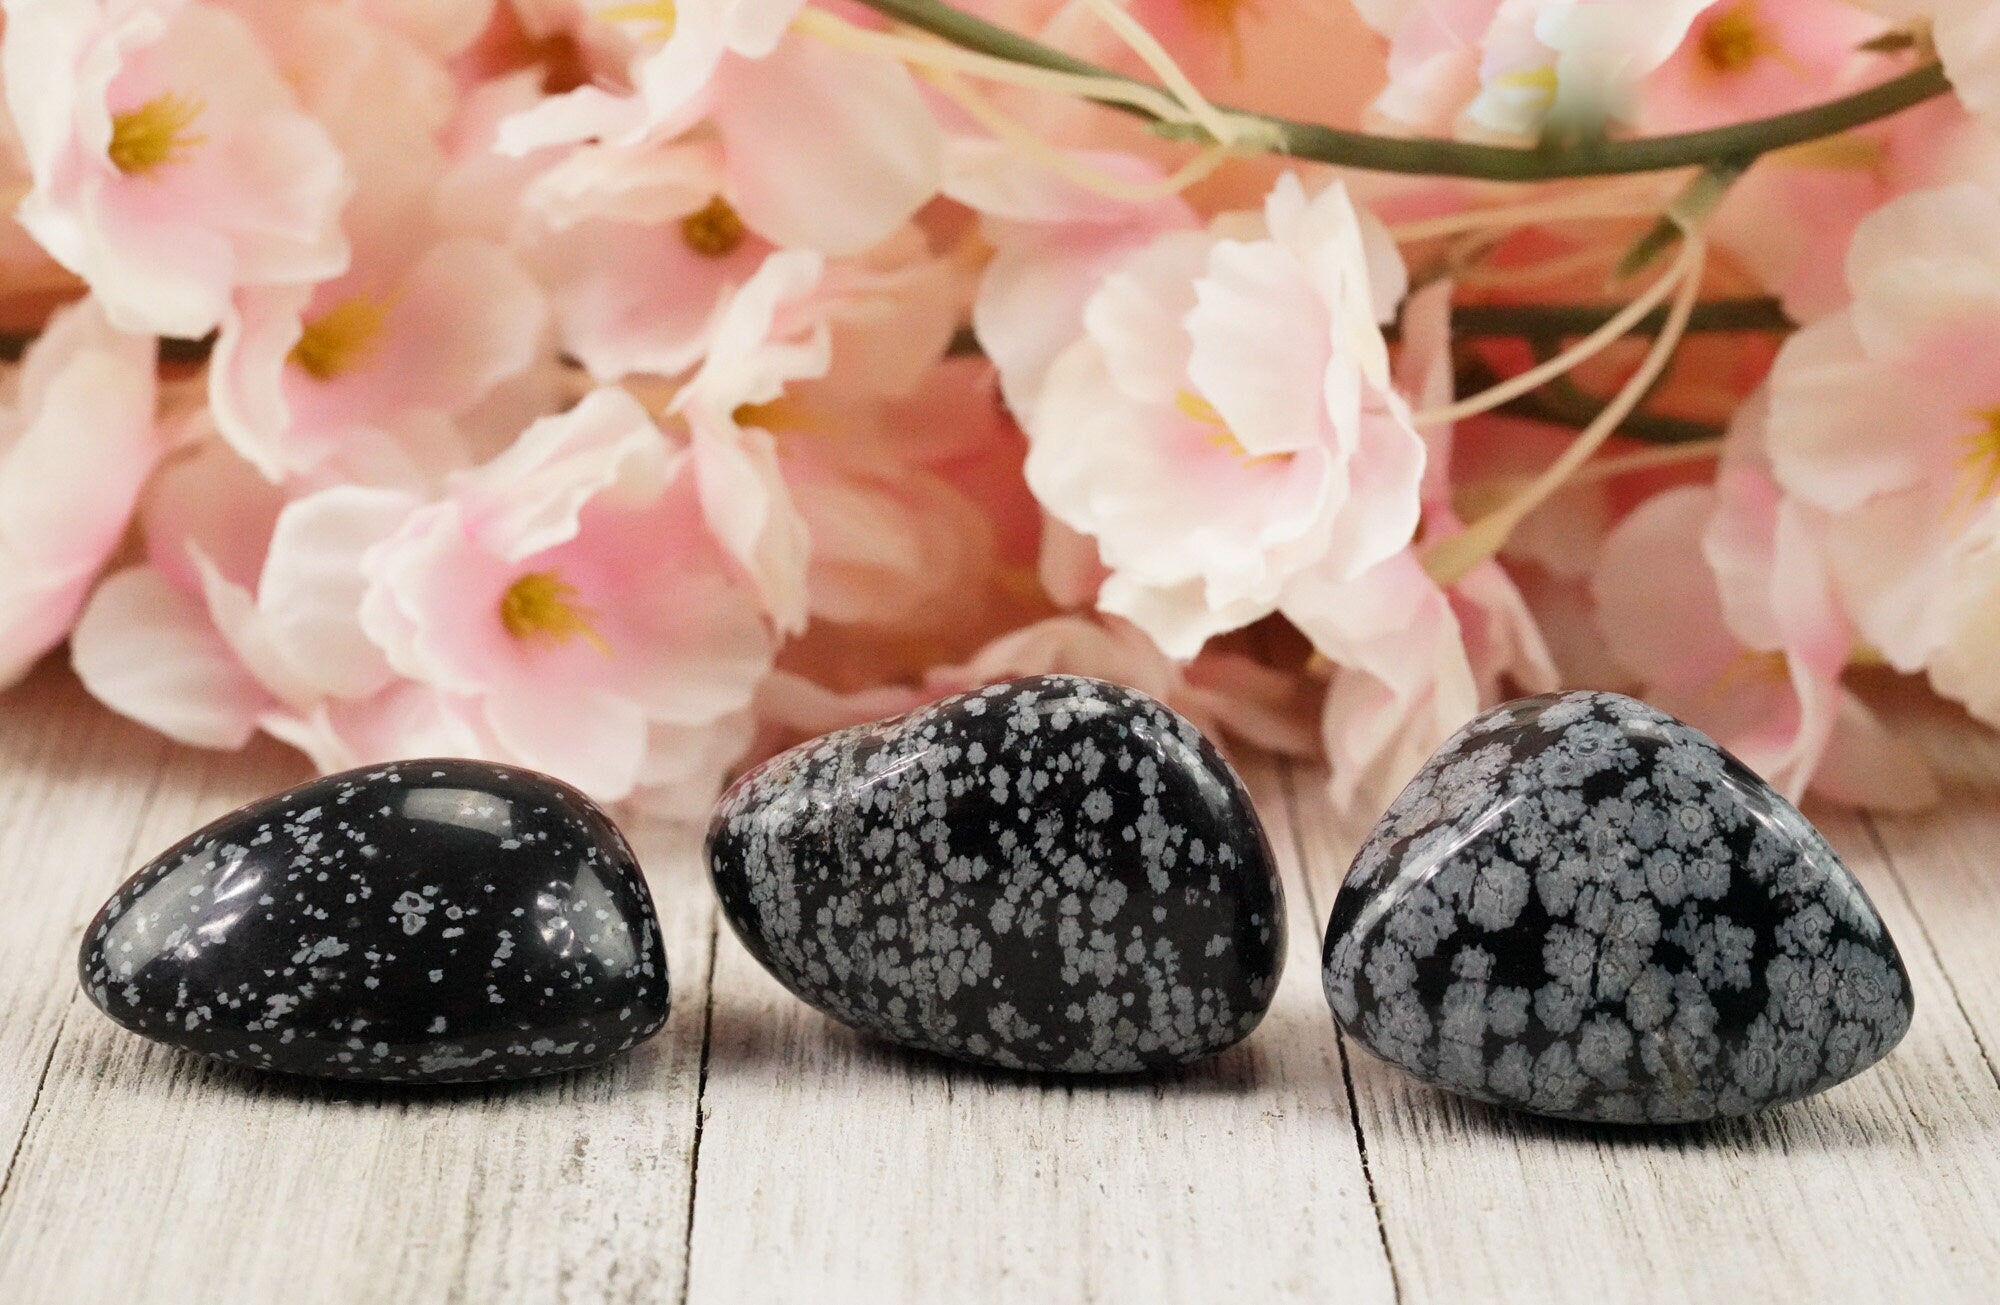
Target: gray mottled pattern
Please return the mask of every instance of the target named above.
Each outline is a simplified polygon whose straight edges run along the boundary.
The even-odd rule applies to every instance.
[[[787,752],[744,778],[720,804],[709,834],[712,872],[727,918],[756,957],[794,992],[842,1022],[912,1046],[1003,1067],[1074,1072],[1116,1072],[1187,1061],[1238,1041],[1260,1021],[1274,991],[1282,959],[1283,901],[1264,836],[1239,782],[1210,744],[1185,720],[1144,694],[1082,677],[1051,676],[1009,682],[945,700],[898,720],[841,731]]]
[[[156,858],[109,900],[85,934],[79,972],[90,998],[118,1023],[150,1038],[238,1065],[320,1077],[395,1082],[460,1082],[529,1077],[606,1059],[658,1030],[669,1008],[666,960],[649,892],[623,836],[588,798],[544,776],[465,759],[402,762],[330,776],[227,815]]]
[[[1908,1027],[1914,1004],[1903,964],[1870,901],[1821,835],[1794,808],[1694,728],[1614,693],[1570,693],[1515,702],[1480,716],[1446,744],[1396,800],[1358,854],[1329,922],[1324,958],[1325,991],[1340,1024],[1377,1055],[1451,1091],[1548,1115],[1617,1122],[1680,1122],[1747,1112],[1819,1092],[1863,1070],[1893,1049]]]

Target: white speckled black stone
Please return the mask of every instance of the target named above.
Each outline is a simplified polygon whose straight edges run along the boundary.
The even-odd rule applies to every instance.
[[[1914,1002],[1901,957],[1864,892],[1820,834],[1796,809],[1700,732],[1639,702],[1614,694],[1580,692],[1521,700],[1481,715],[1446,744],[1396,800],[1360,851],[1330,917],[1324,953],[1326,993],[1341,1026],[1375,1054],[1444,1089],[1541,1114],[1600,1122],[1671,1123],[1747,1113],[1823,1091],[1886,1056],[1909,1028]]]
[[[540,1076],[606,1060],[651,1035],[666,1019],[669,1002],[667,964],[650,894],[630,849],[608,817],[580,793],[545,776],[473,760],[414,760],[330,776],[224,816],[152,861],[114,895],[86,931],[80,961],[82,983],[94,1002],[119,1024],[146,1037],[230,1063],[298,1075],[396,1083],[464,1083]]]
[[[1142,693],[1081,677],[1043,676],[990,686],[885,722],[839,731],[785,752],[743,778],[721,801],[708,834],[711,871],[726,916],[751,953],[794,993],[839,1021],[903,1044],[993,1066],[1054,1072],[1124,1072],[1185,1062],[1225,1048],[1251,1032],[1269,1006],[1283,962],[1283,898],[1266,841],[1243,787],[1210,743],[1187,721]]]

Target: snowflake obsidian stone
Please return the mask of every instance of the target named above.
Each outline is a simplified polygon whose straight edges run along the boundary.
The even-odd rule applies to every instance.
[[[1118,1072],[1189,1061],[1239,1041],[1261,1020],[1275,990],[1283,952],[1283,899],[1263,831],[1237,778],[1194,726],[1149,697],[1101,681],[1052,675],[1003,683],[942,701],[898,719],[839,731],[786,752],[743,778],[718,807],[708,836],[712,875],[726,917],[752,954],[789,989],[836,1020],[900,1043],[984,1064],[1043,1071]]]
[[[1914,1006],[1900,955],[1867,896],[1820,834],[1788,803],[1700,732],[1636,701],[1609,693],[1572,693],[1522,700],[1481,715],[1448,742],[1396,800],[1360,851],[1332,913],[1324,949],[1324,989],[1341,1026],[1375,1054],[1436,1085],[1490,1102],[1577,1120],[1666,1123],[1740,1114],[1822,1092],[1886,1056],[1908,1029]]]
[[[226,815],[155,858],[112,897],[84,934],[80,978],[90,998],[116,1022],[149,1038],[231,1063],[300,1075],[377,1082],[472,1082],[546,1075],[607,1059],[657,1031],[669,1011],[668,973],[653,901],[631,852],[611,821],[582,794],[542,775],[472,760],[406,761],[329,776]]]

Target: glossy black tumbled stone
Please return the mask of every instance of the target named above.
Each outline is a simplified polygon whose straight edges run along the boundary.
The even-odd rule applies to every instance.
[[[645,879],[623,837],[603,812],[577,791],[535,772],[449,758],[402,762],[325,777],[224,816],[152,860],[113,896],[86,931],[79,965],[90,998],[117,1023],[148,1038],[230,1063],[286,1073],[356,1081],[458,1083],[534,1077],[606,1060],[657,1031],[668,1015],[668,975],[660,930]]]
[[[1006,682],[944,700],[894,720],[842,730],[785,752],[743,778],[720,802],[709,832],[710,869],[726,917],[751,953],[795,994],[839,1021],[900,1043],[992,1066],[1056,1072],[1122,1072],[1191,1061],[1247,1036],[1268,1007],[1281,971],[1284,904],[1265,836],[1241,784],[1210,743],[1188,722],[1145,694],[1070,675]]]
[[[1479,716],[1445,745],[1395,801],[1360,851],[1333,908],[1323,951],[1325,991],[1342,1028],[1377,1055],[1442,1088],[1536,1113],[1599,1122],[1670,1123],[1737,1115],[1805,1097],[1844,1081],[1884,1057],[1906,1033],[1914,1010],[1910,983],[1897,949],[1867,896],[1819,832],[1789,803],[1700,732],[1639,702],[1614,694],[1580,692],[1521,700]]]

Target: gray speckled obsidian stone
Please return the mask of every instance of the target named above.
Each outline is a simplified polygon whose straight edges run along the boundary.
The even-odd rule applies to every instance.
[[[1700,732],[1639,702],[1614,694],[1579,692],[1520,700],[1479,716],[1449,741],[1400,795],[1360,850],[1331,915],[1324,950],[1324,988],[1341,1027],[1377,1055],[1449,1091],[1546,1115],[1602,1122],[1670,1123],[1741,1114],[1814,1094],[1859,1073],[1889,1052],[1907,1031],[1914,1006],[1901,958],[1869,899],[1824,839],[1797,810]]]
[[[243,808],[214,822],[156,858],[115,893],[86,932],[79,964],[91,1000],[120,1025],[149,1038],[237,1065],[358,1082],[457,1083],[533,1077],[603,1061],[657,1031],[668,1015],[668,973],[654,907],[638,865],[615,825],[582,794],[540,774],[468,760],[420,760],[339,773]]]
[[[1044,675],[952,697],[894,720],[842,730],[785,752],[744,777],[721,801],[708,833],[711,871],[726,917],[752,954],[789,989],[836,1020],[900,1043],[984,1064],[1049,1072],[1123,1072],[1190,1061],[1236,1043],[1260,1021],[1274,993],[1283,958],[1283,898],[1264,835],[1240,782],[1191,724],[1146,695],[1092,679]]]

